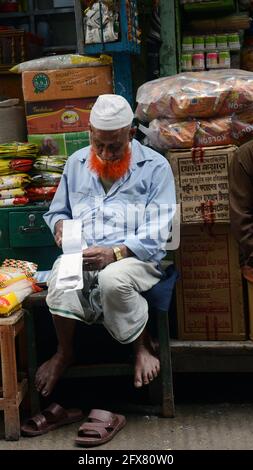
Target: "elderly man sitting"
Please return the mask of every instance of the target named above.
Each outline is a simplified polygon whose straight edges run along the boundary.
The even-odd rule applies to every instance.
[[[139,387],[152,381],[159,372],[159,361],[146,328],[148,317],[148,305],[141,293],[148,290],[156,284],[161,277],[160,261],[165,255],[165,248],[171,223],[175,201],[174,179],[168,162],[164,157],[133,139],[134,131],[131,126],[133,118],[133,113],[128,103],[123,97],[116,95],[101,95],[94,104],[90,116],[90,133],[91,145],[76,152],[68,159],[58,188],[49,210],[45,215],[45,219],[54,235],[57,245],[61,247],[62,241],[63,220],[78,219],[82,221],[82,236],[89,247],[83,250],[83,273],[84,287],[81,301],[77,291],[66,292],[55,287],[59,266],[59,258],[54,264],[49,281],[47,300],[48,307],[53,316],[58,342],[58,349],[51,359],[39,367],[36,376],[36,388],[44,397],[49,395],[66,368],[74,361],[73,352],[73,339],[76,320],[83,321],[88,324],[101,321],[112,336],[122,344],[133,343],[135,355],[135,370],[134,385]]]

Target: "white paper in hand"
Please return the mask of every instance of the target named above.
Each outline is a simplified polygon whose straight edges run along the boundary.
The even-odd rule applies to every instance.
[[[82,248],[82,225],[80,220],[64,220],[63,225],[62,246],[64,254],[61,256],[56,284],[56,289],[60,289],[65,291],[78,290],[83,288],[83,272],[82,265],[83,267]]]

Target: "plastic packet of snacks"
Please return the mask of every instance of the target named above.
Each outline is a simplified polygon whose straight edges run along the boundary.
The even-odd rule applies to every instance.
[[[7,266],[0,266],[0,315],[8,316],[20,308],[23,300],[33,292],[41,291],[41,288],[36,285],[36,281],[31,274],[34,274],[37,268],[34,263],[18,260],[10,260],[6,259],[3,264],[7,264]],[[14,266],[8,266],[8,263],[12,264]]]
[[[23,273],[28,277],[33,277],[37,270],[38,266],[38,265],[32,262],[27,261],[23,260],[9,259],[5,259],[0,267],[0,273],[2,270],[2,268],[8,268],[8,272],[13,272],[18,271]]]

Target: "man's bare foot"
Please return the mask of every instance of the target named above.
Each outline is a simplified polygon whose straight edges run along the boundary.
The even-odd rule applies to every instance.
[[[35,382],[35,386],[38,392],[45,397],[50,395],[54,387],[65,370],[73,361],[73,357],[64,357],[61,353],[57,352],[51,359],[42,364],[39,368],[36,373]]]
[[[139,388],[145,385],[150,383],[159,374],[160,368],[160,362],[156,355],[150,338],[146,330],[144,330],[134,343],[135,361],[135,370],[134,383],[135,387]]]

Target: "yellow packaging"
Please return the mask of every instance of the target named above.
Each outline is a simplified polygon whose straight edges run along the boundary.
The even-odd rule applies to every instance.
[[[8,316],[15,310],[16,310],[21,307],[21,305],[19,301],[14,292],[11,292],[5,295],[1,296],[0,297],[0,315],[3,315]]]

